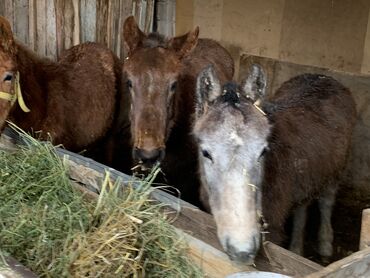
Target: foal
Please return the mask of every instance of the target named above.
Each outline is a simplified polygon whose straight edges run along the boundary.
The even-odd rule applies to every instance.
[[[93,43],[87,43],[76,46],[66,51],[58,63],[53,62],[47,59],[41,59],[14,39],[9,23],[5,18],[0,17],[0,129],[4,128],[7,118],[12,121],[21,128],[27,131],[42,131],[42,138],[50,136],[54,144],[63,144],[68,150],[79,151],[104,137],[112,125],[114,116],[116,112],[116,98],[118,98],[118,79],[120,68],[118,58],[110,51],[103,46]]]
[[[241,86],[234,83],[221,84],[211,66],[207,68],[198,76],[197,87],[196,117],[193,132],[199,144],[199,167],[204,191],[216,221],[219,240],[231,259],[252,264],[260,245],[261,222],[264,218],[268,222],[269,239],[277,243],[281,243],[283,227],[290,211],[295,209],[293,233],[291,248],[300,254],[303,247],[303,234],[305,222],[305,208],[313,198],[318,198],[321,215],[321,224],[319,234],[319,254],[325,257],[332,255],[333,233],[330,220],[338,179],[345,166],[351,142],[351,135],[355,121],[355,105],[349,91],[331,77],[314,74],[306,74],[295,77],[284,83],[269,102],[264,102],[261,109],[256,106],[256,101],[261,101],[265,93],[266,79],[263,70],[255,64],[251,69],[251,73]]]

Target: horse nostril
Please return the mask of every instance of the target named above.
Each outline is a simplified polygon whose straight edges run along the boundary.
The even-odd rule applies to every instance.
[[[252,248],[249,250],[243,251],[239,250],[236,248],[231,244],[229,239],[227,239],[226,242],[226,251],[229,256],[231,260],[246,264],[253,264],[257,252],[257,248],[255,240],[254,240]]]
[[[134,151],[134,158],[137,160],[141,161],[145,164],[153,164],[156,162],[160,162],[164,157],[164,150],[160,148],[156,149],[149,150],[141,149],[136,148]]]

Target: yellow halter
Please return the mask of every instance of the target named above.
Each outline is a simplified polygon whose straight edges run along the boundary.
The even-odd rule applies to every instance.
[[[30,110],[26,105],[23,98],[20,86],[20,79],[19,72],[16,72],[14,84],[14,94],[9,93],[0,91],[0,99],[10,101],[11,105],[13,106],[17,100],[19,105],[22,110],[23,111],[27,113],[31,111]]]

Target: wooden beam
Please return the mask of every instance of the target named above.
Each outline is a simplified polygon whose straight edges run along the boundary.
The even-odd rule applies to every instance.
[[[312,273],[314,273],[323,269],[323,266],[320,265],[305,258],[294,253],[268,241],[263,243],[263,250],[271,265],[283,270],[287,275],[294,277],[303,277]]]
[[[223,251],[217,237],[216,225],[212,216],[200,210],[196,207],[167,193],[160,190],[155,190],[152,197],[162,203],[169,205],[166,211],[175,227],[181,230],[190,238],[195,238],[203,244],[193,244],[191,251],[192,256],[199,261],[200,254],[204,254],[205,250],[213,250],[211,258],[219,254],[218,260],[223,261],[222,269],[234,269],[235,265],[231,262]],[[57,152],[69,166],[69,174],[71,179],[87,187],[89,191],[97,193],[100,191],[100,186],[106,172],[109,171],[111,177],[113,181],[120,179],[123,183],[132,182],[135,186],[135,180],[131,177],[105,165],[98,163],[93,160],[59,148],[55,148]],[[260,252],[255,261],[258,270],[275,272],[288,275],[295,275],[295,277],[303,277],[308,274],[321,269],[320,266],[283,248],[279,247],[272,243],[267,243],[264,247],[265,252]],[[6,139],[13,142],[22,143],[12,130],[6,129],[2,137],[7,134],[14,139]],[[240,271],[244,269],[241,266]],[[216,252],[212,249],[219,250]]]
[[[341,260],[337,261],[322,269],[321,271],[313,273],[305,277],[306,278],[349,278],[347,277],[356,278],[361,278],[370,277],[370,247],[365,249],[357,252]]]
[[[366,209],[365,208],[362,212],[362,220],[361,225],[360,240],[359,249],[362,250],[368,247],[370,247],[370,208]]]
[[[35,278],[39,277],[12,257],[9,256],[5,258],[5,260],[9,269],[5,268],[0,270],[0,277],[4,277],[5,278],[9,277],[20,278]]]

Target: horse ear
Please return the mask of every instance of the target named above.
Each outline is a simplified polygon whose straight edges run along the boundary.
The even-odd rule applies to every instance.
[[[134,16],[130,16],[125,20],[123,28],[123,33],[125,52],[127,53],[126,57],[127,56],[131,55],[132,52],[141,45],[142,40],[144,39],[146,35],[140,30],[135,20]]]
[[[266,92],[266,85],[267,85],[265,72],[264,71],[261,66],[257,64],[253,64],[250,69],[249,71],[249,75],[248,76],[242,84],[242,86],[243,90],[247,97],[251,99],[254,103],[257,102],[262,101],[265,96]]]
[[[199,27],[196,27],[194,30],[184,35],[172,38],[169,42],[169,46],[177,52],[180,58],[180,59],[191,53],[197,44],[198,40],[199,32]]]
[[[221,95],[221,87],[220,82],[212,65],[209,65],[198,75],[196,87],[196,111],[197,117],[204,113],[209,104],[215,100],[215,99]]]
[[[13,48],[14,50],[14,40],[13,35],[10,24],[9,24],[8,20],[4,17],[0,16],[0,46],[6,50],[7,51],[11,51]]]

